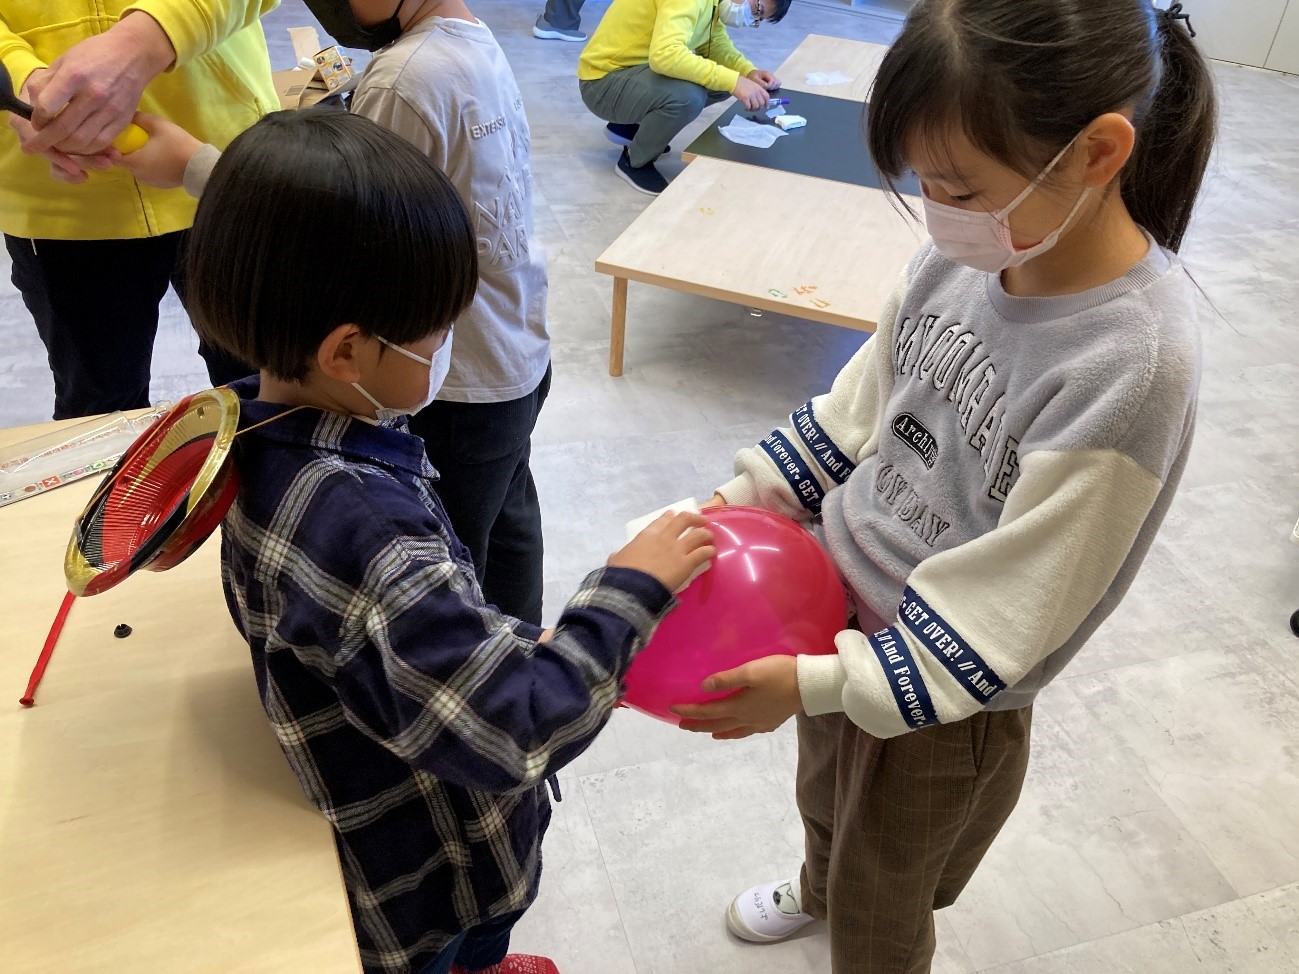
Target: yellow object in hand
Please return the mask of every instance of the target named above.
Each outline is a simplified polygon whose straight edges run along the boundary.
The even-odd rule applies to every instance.
[[[139,126],[131,123],[112,141],[113,146],[124,154],[129,154],[143,147],[150,140],[147,132]]]

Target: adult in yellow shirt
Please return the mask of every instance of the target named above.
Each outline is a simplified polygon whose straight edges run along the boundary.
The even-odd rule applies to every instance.
[[[158,306],[170,282],[185,300],[178,259],[196,204],[182,189],[160,190],[137,183],[127,170],[111,167],[111,141],[127,127],[137,109],[166,117],[220,148],[277,105],[260,17],[279,3],[271,0],[0,0],[0,57],[20,94],[36,109],[32,123],[10,115],[10,127],[0,126],[0,225],[12,263],[12,278],[36,324],[55,380],[55,419],[147,406],[152,348],[158,320]],[[228,354],[199,343],[215,385],[248,373]]]
[[[614,0],[579,59],[578,75],[582,97],[589,110],[607,122],[606,131],[610,140],[624,147],[615,171],[637,191],[656,196],[667,184],[653,163],[669,147],[670,141],[710,103],[732,94],[751,110],[764,108],[779,82],[771,72],[757,69],[734,47],[726,27],[756,27],[765,22],[779,22],[789,9],[789,0]]]

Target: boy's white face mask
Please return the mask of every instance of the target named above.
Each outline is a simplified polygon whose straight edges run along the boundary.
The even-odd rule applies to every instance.
[[[377,421],[382,422],[417,413],[434,401],[449,372],[453,334],[452,330],[439,350],[429,359],[378,336],[380,342],[404,356],[429,367],[428,388],[426,395],[420,404],[409,408],[397,409],[383,406],[356,381],[351,385],[374,407]]]
[[[719,14],[722,23],[729,27],[736,28],[745,28],[757,26],[757,21],[751,6],[748,0],[741,0],[737,3],[730,0],[721,0],[718,6]]]
[[[1059,162],[1076,140],[1077,135],[1015,199],[1001,210],[993,212],[966,210],[933,201],[927,194],[921,195],[927,229],[937,249],[950,260],[989,273],[998,273],[1006,268],[1020,265],[1050,250],[1071,223],[1091,193],[1091,187],[1086,187],[1060,226],[1034,246],[1021,250],[1014,247],[1008,222],[1009,215],[1032,193]]]

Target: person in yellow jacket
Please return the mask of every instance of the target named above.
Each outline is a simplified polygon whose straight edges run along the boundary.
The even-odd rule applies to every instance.
[[[579,58],[578,76],[581,94],[587,107],[606,123],[607,138],[624,147],[616,167],[617,174],[640,192],[656,196],[668,185],[653,162],[669,148],[670,141],[709,104],[732,94],[750,110],[762,109],[769,102],[768,92],[779,88],[779,80],[769,71],[756,69],[734,46],[726,28],[758,27],[763,22],[776,23],[786,15],[792,0],[614,0]]]
[[[111,167],[113,138],[127,127],[137,109],[166,117],[221,148],[277,105],[260,17],[279,3],[275,0],[0,0],[0,56],[17,90],[36,110],[31,123],[10,115],[10,127],[0,126],[0,225],[12,263],[12,280],[37,324],[55,380],[55,419],[147,406],[152,346],[158,322],[158,306],[170,282],[184,301],[178,255],[195,213],[195,201],[182,190],[158,190],[139,183],[126,170]],[[225,353],[200,343],[214,385],[243,376],[248,371]]]

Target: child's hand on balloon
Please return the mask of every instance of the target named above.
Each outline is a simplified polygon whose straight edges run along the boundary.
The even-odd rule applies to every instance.
[[[672,592],[678,591],[698,570],[716,555],[712,532],[706,527],[707,521],[696,512],[664,513],[624,547],[610,557],[609,566],[635,569],[651,575]]]
[[[148,133],[149,139],[142,147],[125,155],[117,154],[114,163],[128,170],[141,182],[161,189],[173,189],[182,186],[186,168],[190,160],[203,145],[201,141],[179,126],[160,117],[139,112],[133,121]]]
[[[773,731],[803,710],[797,675],[797,657],[777,655],[755,660],[734,669],[707,677],[701,688],[707,692],[731,692],[726,698],[706,703],[681,705],[671,708],[673,713],[682,718],[681,729],[710,734],[717,740],[731,740]]]
[[[726,506],[727,502],[723,496],[716,492],[712,498],[701,506],[701,510],[713,509]]]

